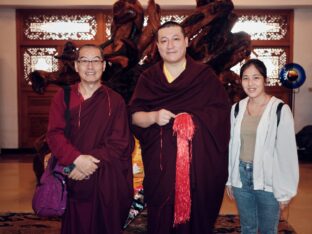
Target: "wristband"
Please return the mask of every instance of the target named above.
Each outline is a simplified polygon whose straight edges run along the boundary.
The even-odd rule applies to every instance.
[[[64,166],[63,172],[64,174],[69,175],[74,168],[75,168],[75,164],[73,163],[69,165],[65,167]]]

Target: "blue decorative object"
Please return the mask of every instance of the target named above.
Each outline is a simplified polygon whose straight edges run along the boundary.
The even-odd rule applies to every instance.
[[[298,64],[294,63],[291,63],[284,65],[280,72],[279,76],[280,82],[281,80],[282,85],[290,89],[292,89],[299,88],[304,82],[306,78],[305,72],[303,68]]]

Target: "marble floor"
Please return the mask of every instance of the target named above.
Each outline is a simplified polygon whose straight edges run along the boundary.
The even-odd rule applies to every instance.
[[[0,155],[0,212],[32,212],[31,204],[31,200],[36,181],[32,166],[32,155],[20,155],[16,156],[6,155]],[[300,181],[298,194],[291,203],[290,207],[283,212],[282,216],[294,227],[298,234],[311,234],[312,232],[312,163],[300,163]],[[237,210],[234,202],[230,201],[225,195],[222,207],[220,212],[223,214],[237,214]]]

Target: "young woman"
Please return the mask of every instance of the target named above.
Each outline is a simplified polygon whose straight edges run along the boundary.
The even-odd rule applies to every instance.
[[[250,59],[241,67],[240,76],[242,80],[242,86],[247,97],[232,106],[231,115],[231,138],[229,148],[229,175],[227,183],[227,192],[230,198],[236,200],[241,222],[241,229],[243,234],[256,234],[259,230],[261,234],[270,234],[277,233],[280,211],[287,206],[292,198],[296,195],[299,177],[298,161],[295,137],[293,116],[289,106],[285,104],[281,106],[280,111],[277,111],[279,104],[283,101],[265,92],[265,85],[267,77],[266,68],[263,62],[257,59]]]

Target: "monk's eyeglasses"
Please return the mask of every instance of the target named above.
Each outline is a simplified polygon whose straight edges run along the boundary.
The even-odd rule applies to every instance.
[[[91,65],[95,66],[99,66],[102,65],[103,61],[104,60],[96,59],[92,60],[82,59],[78,59],[77,61],[80,65],[84,66],[88,66],[90,62],[91,64]]]

